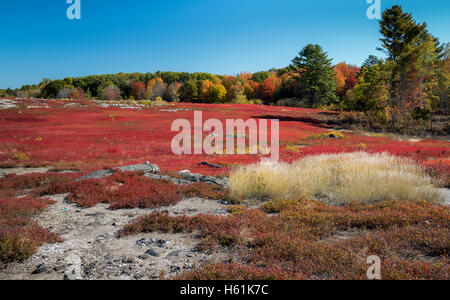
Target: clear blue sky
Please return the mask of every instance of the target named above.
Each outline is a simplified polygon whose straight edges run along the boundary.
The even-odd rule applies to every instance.
[[[23,84],[39,83],[44,77],[53,79],[98,74],[124,72],[184,71],[189,72],[199,71],[220,74],[235,74],[241,71],[253,72],[288,65],[302,47],[309,43],[318,43],[326,50],[336,63],[342,61],[360,65],[369,54],[381,55],[375,48],[380,45],[378,22],[367,18],[366,11],[369,5],[363,0],[177,0],[82,0],[82,20],[68,20],[66,16],[67,0],[0,0],[0,88],[19,87]],[[450,0],[381,0],[383,9],[399,3],[420,22],[426,21],[431,32],[443,42],[450,42]]]

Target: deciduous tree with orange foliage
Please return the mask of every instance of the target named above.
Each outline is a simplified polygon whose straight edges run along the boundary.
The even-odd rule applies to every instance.
[[[348,64],[343,61],[335,66],[337,89],[340,99],[343,100],[348,90],[353,90],[358,82],[357,76],[360,71],[360,68],[356,66]]]
[[[78,100],[82,100],[86,99],[86,96],[84,90],[78,87],[69,95],[69,98]]]
[[[264,80],[259,87],[259,92],[260,98],[264,100],[267,103],[274,98],[275,93],[277,89],[280,85],[281,84],[281,80],[274,74],[276,73],[272,73],[269,77]]]
[[[143,100],[145,97],[146,87],[144,82],[134,82],[131,86],[131,95],[137,100]]]
[[[209,102],[210,98],[210,91],[214,84],[214,83],[209,80],[203,80],[202,82],[201,80],[199,91],[199,100],[205,102]]]

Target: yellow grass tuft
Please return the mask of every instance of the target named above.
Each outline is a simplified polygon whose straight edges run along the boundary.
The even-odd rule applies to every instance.
[[[356,153],[310,156],[291,164],[278,164],[269,166],[261,165],[254,165],[238,168],[230,174],[231,196],[243,199],[268,199],[277,200],[293,198],[305,198],[322,200],[334,204],[343,204],[352,202],[375,203],[382,201],[402,200],[438,202],[443,199],[439,190],[433,186],[433,180],[424,170],[409,159],[397,157],[386,154],[370,154],[363,152]]]

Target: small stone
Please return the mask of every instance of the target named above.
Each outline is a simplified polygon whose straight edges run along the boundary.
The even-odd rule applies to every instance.
[[[133,269],[129,266],[125,266],[127,267],[122,268],[122,274],[130,275],[132,270]]]
[[[157,247],[162,248],[168,243],[167,241],[163,240],[155,240],[154,243],[155,243]]]
[[[181,267],[176,265],[172,265],[171,267],[170,265],[170,271],[173,272],[177,272],[181,270],[182,269]]]
[[[81,274],[80,275],[76,269],[72,269],[71,271],[65,273],[64,278],[64,280],[68,280],[71,281],[76,280],[80,280],[82,279]]]
[[[135,261],[133,259],[128,257],[129,258],[124,258],[122,261],[122,263],[129,264],[133,263]]]
[[[138,258],[142,260],[146,260],[150,258],[151,256],[145,253],[141,255],[138,257]]]
[[[64,270],[65,270],[66,266],[64,265],[59,265],[61,266],[57,266],[52,269],[56,272],[60,272]]]
[[[33,275],[38,274],[40,274],[46,271],[47,271],[47,266],[44,264],[40,264],[32,273]]]
[[[166,257],[166,258],[175,257],[179,257],[182,251],[183,250],[175,250],[177,251],[173,251],[169,253]]]
[[[154,257],[159,257],[160,255],[158,252],[153,249],[149,249],[144,253]]]

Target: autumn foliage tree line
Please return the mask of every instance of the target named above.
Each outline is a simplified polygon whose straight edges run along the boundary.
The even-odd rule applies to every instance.
[[[382,126],[401,131],[417,124],[427,127],[431,120],[432,113],[437,112],[449,115],[449,85],[450,61],[448,44],[442,44],[428,30],[426,24],[417,23],[409,13],[403,11],[399,5],[385,10],[380,22],[381,42],[380,50],[385,54],[383,59],[375,56],[369,56],[360,68],[343,62],[333,66],[332,61],[319,45],[306,45],[288,67],[253,73],[241,73],[236,76],[228,76],[203,73],[165,72],[98,75],[58,80],[45,79],[37,85],[28,85],[16,90],[0,90],[0,96],[88,99],[113,100],[130,99],[139,101],[144,100],[156,100],[210,103],[260,104],[323,108],[360,112],[371,126]]]

